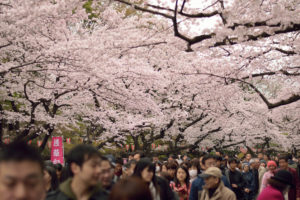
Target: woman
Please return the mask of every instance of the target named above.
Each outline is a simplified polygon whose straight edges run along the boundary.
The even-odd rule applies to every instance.
[[[255,185],[254,187],[255,182],[254,181],[254,177],[252,173],[250,172],[250,168],[248,163],[243,163],[243,169],[242,176],[245,182],[244,193],[244,198],[245,200],[249,200],[253,199],[253,195],[252,190],[253,192]]]
[[[293,183],[292,182],[293,177],[291,173],[289,171],[283,170],[279,170],[276,174],[269,179],[268,178],[268,183],[269,185],[265,188],[263,190],[258,197],[257,200],[284,200],[284,196],[286,192],[288,192],[290,185],[291,187]]]
[[[122,179],[116,183],[113,187],[109,197],[109,200],[152,200],[151,194],[149,189],[147,185],[139,178],[133,177],[130,177]]]
[[[262,180],[261,189],[260,187],[260,192],[265,188],[267,187],[268,183],[268,179],[272,177],[273,176],[274,176],[275,171],[277,167],[277,166],[276,162],[271,160],[271,162],[270,160],[267,164],[267,167],[268,171],[264,173]]]
[[[189,179],[189,174],[188,169],[183,166],[179,166],[181,167],[178,167],[175,174],[176,174],[174,181],[174,182],[171,183],[170,186],[173,190],[173,191],[177,193],[180,199],[181,200],[188,200],[191,187],[191,185]]]
[[[46,188],[47,192],[55,191],[58,187],[59,183],[56,172],[55,168],[50,166],[46,166],[44,172],[44,176],[46,183]]]
[[[200,168],[199,159],[195,158],[191,160],[189,170],[190,182],[192,185],[192,182],[196,179],[198,174],[200,174]]]
[[[133,176],[141,178],[148,186],[150,190],[153,200],[166,200],[173,199],[174,197],[172,192],[170,188],[167,183],[167,181],[162,178],[155,176],[155,164],[151,162],[152,161],[148,158],[142,158],[137,164],[134,171]]]

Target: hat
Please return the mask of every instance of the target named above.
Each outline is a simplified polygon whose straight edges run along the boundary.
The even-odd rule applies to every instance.
[[[212,176],[220,178],[222,177],[222,174],[220,169],[216,167],[209,167],[208,169],[203,172],[203,173],[199,176],[203,178],[207,178],[211,176]]]
[[[277,165],[275,161],[271,160],[269,162],[268,160],[267,167],[268,167],[272,165],[276,167],[277,167]]]
[[[292,174],[288,171],[284,170],[280,170],[272,177],[270,178],[273,179],[291,186],[293,185],[293,181],[292,183],[293,178]]]

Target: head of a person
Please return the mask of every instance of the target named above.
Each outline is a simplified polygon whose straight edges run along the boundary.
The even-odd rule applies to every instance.
[[[161,167],[161,172],[163,172],[167,173],[168,169],[167,168],[167,163],[163,163]]]
[[[204,156],[203,157],[201,161],[203,165],[204,169],[205,170],[209,168],[210,167],[215,167],[216,165],[216,159],[214,155],[208,154]]]
[[[168,162],[173,162],[175,160],[175,156],[172,154],[170,154],[168,158]]]
[[[181,166],[178,167],[176,171],[176,175],[174,181],[175,179],[175,184],[179,186],[183,186],[183,184],[186,184],[188,188],[190,180],[189,173],[187,168],[181,165]]]
[[[270,160],[270,156],[266,154],[264,154],[263,158],[265,161],[269,161]]]
[[[262,153],[258,153],[257,158],[260,160],[262,160],[264,156],[264,154]]]
[[[128,161],[129,161],[133,159],[134,159],[134,154],[130,153],[128,156]]]
[[[250,163],[250,167],[253,169],[258,169],[260,165],[260,162],[258,158],[253,158],[248,162]]]
[[[228,159],[228,163],[231,171],[235,171],[237,167],[238,163],[236,159],[232,157]]]
[[[162,170],[162,163],[158,161],[159,162],[155,162],[156,170],[156,172],[157,174],[161,172]]]
[[[249,172],[250,168],[249,163],[244,163],[243,162],[242,167],[243,172],[246,172],[244,173]]]
[[[109,200],[152,200],[151,192],[150,192],[149,188],[145,182],[139,178],[137,177],[127,177],[129,178],[122,179],[116,183],[113,187],[109,197]]]
[[[44,164],[39,152],[34,148],[28,145],[24,142],[13,142],[3,147],[0,152],[0,199],[3,200],[40,200],[45,199],[46,193],[46,182],[44,178]]]
[[[270,160],[269,162],[268,160],[267,166],[268,170],[272,172],[274,172],[276,170],[277,166],[276,162],[272,160]]]
[[[101,169],[100,181],[102,186],[105,188],[109,188],[112,184],[114,175],[114,168],[108,158],[104,157],[101,157],[100,167]]]
[[[54,165],[56,172],[56,173],[58,180],[60,180],[63,167],[60,163],[58,163]]]
[[[261,159],[260,162],[260,167],[264,167],[265,168],[267,164],[265,160]]]
[[[156,163],[154,162],[159,162],[159,157],[156,155],[155,154],[152,158],[153,162]]]
[[[72,175],[74,179],[78,179],[83,184],[87,186],[95,186],[99,181],[101,173],[101,169],[100,165],[101,161],[101,156],[97,149],[90,145],[85,144],[81,144],[76,146],[70,150],[67,157],[67,161],[71,174]]]
[[[134,160],[138,161],[142,158],[144,157],[143,152],[138,151],[134,154],[133,159],[136,159]]]
[[[280,170],[281,169],[287,170],[288,168],[288,161],[289,157],[286,155],[282,155],[278,158]]]
[[[151,182],[155,182],[155,167],[156,169],[154,162],[153,164],[149,158],[143,158],[138,161],[135,167],[135,169],[133,175],[134,176],[136,176],[142,178],[145,182],[149,183]]]
[[[283,193],[289,189],[293,184],[292,179],[293,181],[293,177],[292,175],[289,171],[285,170],[279,170],[277,173],[268,180],[268,184],[275,188]]]
[[[184,155],[183,157],[183,161],[188,161],[189,159],[187,155]]]
[[[44,170],[44,177],[47,185],[50,185],[50,188],[47,188],[49,192],[50,191],[55,191],[57,188],[59,184],[58,177],[57,179],[56,169],[50,166],[46,166]]]
[[[173,162],[168,162],[167,166],[166,164],[167,170],[167,171],[174,180],[175,177],[176,170],[178,166],[176,163],[177,162],[172,161]]]
[[[249,153],[245,155],[247,156],[245,157],[246,161],[248,161],[249,162],[252,157],[253,156]]]
[[[207,189],[212,189],[218,187],[220,180],[222,176],[221,170],[219,168],[215,167],[210,167],[204,171],[200,176],[201,177],[204,179],[205,183],[204,188]]]
[[[198,174],[200,173],[200,166],[199,159],[197,158],[195,158],[190,161],[190,166],[188,170],[189,170],[189,173],[191,178],[195,178],[197,175]]]
[[[122,173],[123,159],[121,158],[117,158],[115,162],[114,174],[119,177],[120,175],[121,177]]]

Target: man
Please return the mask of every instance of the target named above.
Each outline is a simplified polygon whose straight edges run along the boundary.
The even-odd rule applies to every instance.
[[[114,173],[114,169],[110,161],[105,157],[101,157],[101,161],[100,165],[101,171],[100,179],[99,179],[104,190],[109,194],[111,190],[114,183],[113,181]]]
[[[296,170],[292,168],[288,167],[288,163],[289,157],[287,155],[283,155],[279,157],[279,165],[280,169],[289,171],[292,174],[293,178],[292,183],[293,181],[293,187],[291,187],[288,193],[288,200],[300,200],[300,187],[299,178],[298,178]]]
[[[168,162],[167,166],[166,164],[167,172],[172,178],[173,181],[175,177],[176,170],[178,166],[175,162],[176,161],[171,161],[173,162]]]
[[[257,158],[252,158],[249,163],[250,165],[250,171],[252,174],[254,178],[254,183],[253,196],[255,196],[256,197],[258,193],[260,185],[259,184],[259,174],[258,170],[260,165],[259,159]]]
[[[202,192],[204,184],[205,184],[204,180],[202,177],[198,176],[192,183],[189,199],[190,200],[198,200],[199,194],[200,193]],[[204,170],[209,169],[207,168],[212,167],[216,166],[216,160],[214,156],[209,154],[204,156],[203,157],[201,161],[202,161],[202,165]],[[221,176],[221,179],[225,186],[229,188],[230,188],[230,186],[226,177],[225,176]]]
[[[15,143],[12,143],[3,147],[0,152],[0,200],[41,200],[45,199],[46,195],[46,184],[44,178],[44,166],[43,161],[40,155],[37,150],[29,146],[26,143],[19,142]]]
[[[77,146],[70,150],[67,159],[68,166],[71,173],[72,177],[64,182],[59,186],[59,190],[53,193],[48,195],[47,200],[77,200],[81,199],[96,200],[103,200],[107,199],[107,195],[105,191],[101,187],[99,181],[101,173],[101,166],[100,168],[101,161],[101,157],[99,153],[93,146],[83,144]]]
[[[246,153],[245,162],[251,163],[250,162],[250,161],[252,157],[250,153],[248,153],[247,155]]]
[[[229,165],[229,169],[227,169],[225,173],[228,180],[231,186],[233,192],[235,193],[236,197],[238,200],[242,200],[244,197],[243,192],[245,183],[243,178],[241,172],[237,171],[237,160],[234,158],[230,158],[228,161]]]
[[[134,154],[133,159],[134,159],[138,162],[140,159],[144,157],[144,156],[143,152],[139,151],[138,151]]]
[[[114,172],[114,176],[113,180],[115,183],[119,180],[121,179],[122,173],[123,162],[122,158],[117,158],[115,164]]]
[[[211,199],[224,200],[236,200],[236,196],[235,195],[231,190],[224,186],[223,182],[221,180],[222,174],[219,168],[215,167],[209,167],[204,173],[200,175],[204,180],[205,181],[205,185],[203,187],[203,191],[201,194],[200,200],[207,200]]]
[[[122,171],[122,179],[125,178],[132,176],[133,173],[136,165],[137,163],[134,159],[130,161],[124,165],[123,164]]]

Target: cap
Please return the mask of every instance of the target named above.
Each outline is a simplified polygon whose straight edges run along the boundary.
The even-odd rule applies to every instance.
[[[212,176],[220,178],[222,177],[222,174],[220,169],[216,167],[211,167],[209,168],[203,172],[200,176],[200,177],[205,178]]]
[[[268,167],[272,165],[276,167],[277,167],[277,165],[275,161],[271,160],[269,162],[268,160],[267,167]]]

